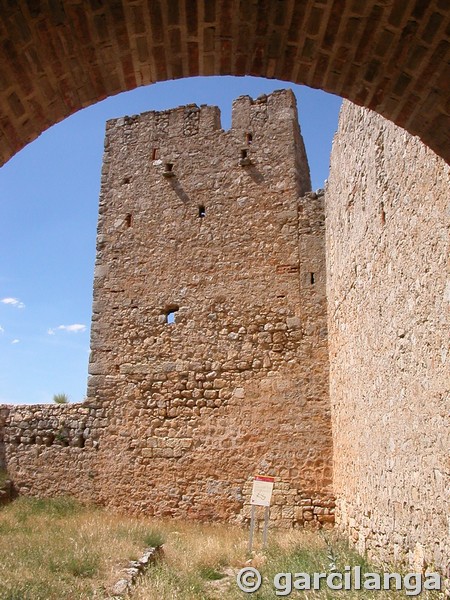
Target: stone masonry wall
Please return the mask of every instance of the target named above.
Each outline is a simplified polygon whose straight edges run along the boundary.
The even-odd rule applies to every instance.
[[[371,112],[344,102],[338,131],[333,146],[330,177],[326,195],[327,280],[330,360],[330,382],[334,451],[334,487],[337,498],[337,521],[356,543],[359,550],[383,560],[393,558],[421,571],[426,565],[440,568],[449,575],[449,473],[449,312],[450,288],[448,264],[449,250],[449,168],[417,139]]]
[[[107,422],[105,410],[93,408],[86,404],[0,406],[0,467],[6,470],[13,481],[15,490],[20,495],[50,496],[65,495],[72,495],[84,501],[100,501],[96,484],[96,463],[99,440]]]
[[[247,519],[251,476],[265,472],[278,478],[272,520],[281,526],[333,523],[334,503],[331,487],[331,431],[329,410],[323,195],[311,193],[308,166],[298,124],[295,98],[289,90],[254,100],[242,96],[233,105],[231,131],[221,130],[219,108],[193,105],[114,120],[107,123],[99,216],[87,404],[79,407],[30,407],[15,409],[5,425],[8,470],[23,491],[34,494],[63,490],[119,509],[158,515],[205,519]],[[60,420],[71,414],[70,444],[46,446],[47,423],[68,426]]]
[[[5,445],[5,441],[4,437],[5,433],[5,424],[10,412],[9,408],[7,407],[0,406],[0,470],[6,470],[6,462]]]
[[[281,91],[255,101],[243,96],[233,104],[231,131],[223,132],[218,108],[190,106],[108,122],[107,128],[98,231],[98,252],[95,272],[89,394],[91,401],[109,406],[111,417],[106,440],[99,450],[103,461],[101,489],[107,490],[110,479],[116,481],[110,504],[160,514],[212,519],[233,517],[245,503],[244,483],[258,471],[274,475],[317,502],[331,496],[331,441],[328,394],[323,217],[322,201],[300,197],[310,189],[309,173],[293,93]],[[169,312],[174,311],[175,323],[166,323]],[[286,524],[294,519],[284,515]]]

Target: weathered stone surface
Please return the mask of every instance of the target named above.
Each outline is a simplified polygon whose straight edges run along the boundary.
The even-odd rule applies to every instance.
[[[85,501],[100,501],[101,495],[95,483],[97,456],[100,438],[106,426],[106,420],[97,418],[105,415],[104,411],[91,408],[86,404],[0,406],[0,468],[6,469],[14,483],[15,490],[18,494],[47,496],[71,494]],[[20,434],[24,429],[29,432],[26,436]]]
[[[127,579],[120,579],[113,587],[111,591],[113,595],[123,596],[126,595],[131,588],[131,582]]]
[[[156,560],[162,551],[162,546],[147,548],[141,557],[136,561],[130,561],[127,567],[121,570],[121,578],[111,587],[109,597],[119,599],[129,595],[133,586],[138,581],[138,577],[144,573],[148,566]]]
[[[415,138],[369,111],[344,103],[338,132],[333,145],[329,183],[326,194],[328,319],[330,336],[330,377],[334,446],[334,485],[338,500],[337,518],[340,524],[357,542],[358,549],[379,558],[401,560],[416,569],[417,548],[421,548],[425,564],[441,568],[446,574],[450,553],[448,492],[450,488],[449,471],[449,300],[449,195],[450,183],[448,166]]]
[[[237,491],[261,468],[322,499],[329,498],[331,481],[326,338],[319,339],[314,328],[304,337],[295,335],[301,324],[319,323],[325,328],[323,198],[301,198],[310,188],[308,164],[297,123],[295,101],[291,92],[277,92],[254,101],[245,96],[234,101],[231,131],[221,130],[218,108],[192,106],[108,122],[98,232],[103,247],[96,257],[100,275],[94,279],[94,304],[102,300],[103,309],[93,321],[91,363],[104,366],[89,389],[89,397],[107,405],[112,414],[117,414],[117,433],[100,448],[105,486],[113,456],[101,448],[114,447],[114,475],[120,482],[107,501],[132,508],[148,506],[154,514],[217,518],[234,517],[248,499]],[[127,445],[125,433],[131,430],[144,444]],[[299,215],[311,225],[308,234],[299,234]],[[304,416],[301,424],[289,422],[298,413]],[[310,272],[317,273],[317,282],[312,285]],[[239,162],[245,154],[250,164]],[[309,385],[298,385],[307,377]],[[319,401],[307,402],[311,395]]]
[[[167,0],[143,0],[104,2],[22,2],[7,2],[1,16],[3,64],[0,80],[0,163],[4,161],[48,127],[80,109],[108,96],[157,81],[202,75],[253,75],[301,83],[343,96],[379,112],[417,135],[448,160],[450,156],[448,92],[448,68],[450,5],[446,0],[398,0],[391,2],[384,0],[302,0],[259,2],[223,0],[181,3]],[[184,137],[195,137],[201,116],[197,107],[188,107],[182,130]],[[160,128],[169,128],[167,117],[160,118]],[[262,122],[265,117],[262,110],[257,118]]]
[[[7,444],[9,469],[20,487],[37,494],[73,493],[84,498],[89,489],[93,500],[135,512],[204,519],[235,519],[251,496],[245,484],[258,472],[270,473],[296,493],[283,496],[280,523],[294,525],[297,491],[321,504],[331,499],[331,437],[328,392],[323,195],[303,196],[310,188],[309,170],[297,120],[295,98],[291,91],[281,91],[253,100],[245,96],[234,101],[231,131],[222,131],[217,107],[192,106],[109,121],[107,125],[99,214],[88,404],[104,407],[78,422],[76,407],[11,410],[31,433],[37,410],[51,426],[36,430],[40,438],[55,436],[37,460],[31,453],[31,441]],[[72,459],[71,451],[78,451],[69,482],[61,470]],[[9,438],[22,430],[19,424],[5,429]],[[83,448],[74,447],[80,439],[86,442]],[[239,164],[246,153],[250,164]]]
[[[108,124],[99,226],[98,270],[95,287],[92,364],[102,366],[90,378],[88,400],[84,405],[0,407],[0,469],[6,466],[21,493],[41,495],[68,494],[151,515],[248,520],[251,476],[257,472],[276,475],[272,520],[277,526],[328,527],[335,517],[359,549],[379,559],[407,562],[415,571],[434,566],[446,573],[449,547],[445,502],[448,488],[448,304],[450,300],[448,277],[448,167],[416,139],[367,111],[345,104],[334,146],[327,196],[327,274],[330,341],[335,504],[331,488],[331,451],[328,383],[323,194],[307,192],[308,175],[290,94],[277,93],[254,102],[244,97],[235,102],[231,132],[222,132],[215,107],[202,107],[185,127],[186,108],[113,121]],[[172,162],[173,177],[164,177],[164,162]],[[251,163],[241,167],[242,149],[246,150]],[[175,311],[175,323],[166,322],[169,312]]]

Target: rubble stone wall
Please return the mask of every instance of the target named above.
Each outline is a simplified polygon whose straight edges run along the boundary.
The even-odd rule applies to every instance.
[[[5,424],[8,417],[10,411],[9,407],[4,406],[0,406],[0,470],[6,470],[5,440],[4,438],[5,432]]]
[[[420,137],[441,156],[450,161],[448,90],[448,64],[450,5],[447,0],[240,0],[161,0],[67,1],[9,0],[1,22],[2,49],[4,53],[0,92],[0,165],[50,126],[81,109],[107,97],[142,86],[183,77],[223,75],[267,77],[322,89],[374,109]]]
[[[32,493],[41,493],[55,469],[73,462],[82,483],[75,484],[71,471],[61,472],[60,485],[69,491],[89,483],[86,471],[94,473],[91,484],[95,500],[122,509],[156,515],[214,519],[247,518],[251,477],[263,473],[277,477],[276,506],[271,515],[280,526],[331,523],[334,518],[331,465],[332,458],[328,379],[323,195],[310,192],[309,171],[292,91],[279,91],[254,101],[242,96],[233,105],[231,130],[221,130],[219,108],[193,105],[109,121],[107,125],[99,214],[87,407],[82,419],[75,417],[68,447],[43,445],[40,456],[55,455],[49,467],[36,468],[36,441],[46,436],[27,430],[38,414],[22,419],[25,433],[17,434],[11,418],[7,426],[7,454],[13,478]],[[92,447],[77,445],[86,428],[92,429]],[[86,423],[99,410],[98,425]]]
[[[428,566],[449,573],[449,402],[448,357],[450,284],[448,278],[449,167],[418,140],[369,111],[344,103],[332,154],[326,201],[326,274],[323,195],[309,192],[309,174],[292,93],[278,92],[254,101],[246,97],[235,101],[231,131],[222,131],[218,108],[190,106],[108,122],[98,230],[88,401],[81,405],[0,407],[0,468],[6,468],[19,493],[37,495],[70,494],[121,509],[155,515],[207,519],[248,519],[252,475],[265,474],[276,476],[271,522],[280,526],[330,525],[335,519],[361,551],[378,560],[396,560],[420,571]]]
[[[69,404],[65,405],[38,405],[0,406],[0,457],[4,460],[0,467],[5,469],[13,482],[16,493],[20,495],[49,496],[72,495],[84,501],[100,501],[96,483],[97,476],[96,463],[99,440],[107,422],[105,409],[96,409],[84,404]]]
[[[330,176],[326,196],[327,278],[330,367],[330,383],[334,452],[334,488],[337,498],[337,520],[363,553],[366,549],[373,557],[403,561],[418,570],[429,564],[447,572],[450,553],[448,492],[450,488],[449,437],[449,304],[450,298],[449,265],[449,170],[446,164],[418,140],[374,113],[344,102],[338,131],[333,145]]]

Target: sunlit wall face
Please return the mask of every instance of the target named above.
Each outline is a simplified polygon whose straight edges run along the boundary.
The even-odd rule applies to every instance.
[[[48,130],[0,169],[0,220],[3,225],[0,240],[0,252],[3,259],[0,272],[0,403],[28,403],[51,402],[54,393],[67,393],[72,401],[82,401],[86,391],[97,214],[105,125],[107,119],[154,110],[162,110],[190,103],[220,106],[223,128],[230,127],[232,100],[241,95],[256,96],[289,86],[296,94],[301,128],[309,160],[313,189],[322,188],[327,177],[332,138],[336,129],[341,99],[317,90],[280,81],[246,77],[210,77],[186,79],[156,84],[112,97],[77,113]]]

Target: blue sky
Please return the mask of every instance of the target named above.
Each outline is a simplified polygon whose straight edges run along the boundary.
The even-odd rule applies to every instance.
[[[255,78],[202,77],[155,84],[109,98],[77,113],[45,132],[0,169],[0,221],[2,225],[0,246],[0,403],[50,403],[55,393],[66,393],[72,402],[83,401],[86,391],[97,213],[105,121],[111,118],[170,108],[189,103],[219,105],[222,113],[222,127],[230,128],[231,102],[238,96],[247,94],[253,97],[289,86],[296,93],[301,127],[309,159],[313,190],[322,187],[327,177],[332,138],[336,129],[341,99],[317,90],[278,81]]]

